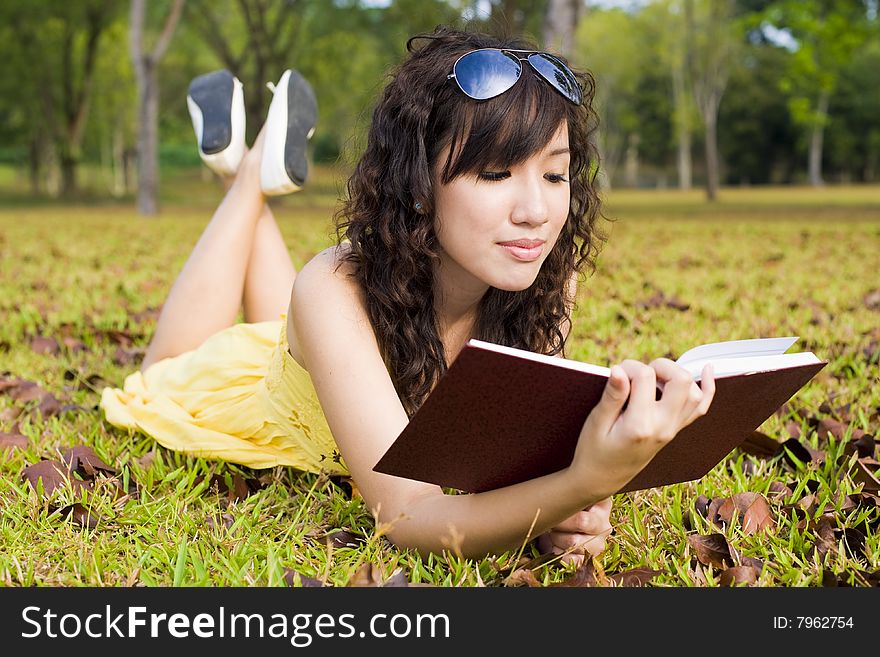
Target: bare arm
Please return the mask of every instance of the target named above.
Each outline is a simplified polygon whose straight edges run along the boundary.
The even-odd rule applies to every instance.
[[[468,495],[446,495],[437,486],[372,472],[372,468],[409,421],[386,369],[356,286],[345,278],[343,271],[333,273],[333,250],[327,250],[308,263],[297,276],[291,299],[289,330],[293,331],[339,449],[368,507],[376,514],[378,523],[390,523],[389,538],[400,546],[432,553],[454,548],[466,556],[480,557],[492,552],[515,548],[592,504],[608,497],[631,478],[664,443],[655,436],[642,436],[650,427],[639,426],[636,432],[628,425],[615,436],[610,429],[630,391],[629,379],[618,370],[617,387],[609,386],[600,404],[602,413],[592,413],[586,424],[572,465],[562,471],[494,491]],[[633,390],[648,390],[653,404],[655,381],[643,372],[633,382]],[[679,422],[696,411],[699,400],[689,400],[686,406],[678,396]],[[640,449],[621,457],[621,453],[633,439],[643,442]],[[633,360],[624,365],[636,373],[638,365],[653,376],[655,370]]]

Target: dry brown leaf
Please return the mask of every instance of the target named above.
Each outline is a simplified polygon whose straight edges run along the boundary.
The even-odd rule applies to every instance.
[[[334,548],[357,548],[364,544],[366,540],[363,536],[344,530],[335,530],[327,533],[324,537],[324,543]]]
[[[780,442],[761,432],[755,431],[740,445],[739,449],[747,454],[761,458],[767,459],[772,458],[778,454],[780,450]]]
[[[616,585],[622,587],[639,587],[644,586],[652,580],[655,576],[663,574],[663,571],[646,568],[637,568],[609,576],[608,579]]]
[[[595,565],[592,559],[585,559],[581,565],[569,576],[559,583],[550,584],[548,587],[594,587],[599,585]]]
[[[381,571],[379,567],[369,562],[363,564],[355,573],[351,578],[347,585],[349,587],[381,587],[383,581]]]
[[[38,488],[38,482],[42,479],[43,495],[49,497],[58,487],[65,486],[69,481],[74,488],[80,487],[91,488],[91,482],[83,481],[69,476],[69,472],[64,464],[55,460],[44,459],[33,465],[26,467],[22,473],[22,478],[27,480],[36,492]]]
[[[62,517],[86,527],[93,529],[97,527],[99,519],[98,515],[80,503],[76,503],[59,508],[56,512]]]
[[[48,336],[36,335],[30,341],[30,347],[35,353],[42,354],[57,355],[60,351],[60,346],[54,338]]]
[[[0,411],[0,421],[14,421],[20,416],[23,411],[20,407],[15,406],[11,406]]]
[[[70,470],[75,471],[84,477],[93,478],[100,472],[108,474],[116,474],[117,470],[108,465],[98,457],[91,446],[83,444],[79,444],[65,450],[61,454],[61,460]]]
[[[856,462],[852,477],[854,483],[862,485],[862,490],[874,493],[880,491],[880,479],[876,476],[878,462],[873,459],[863,458],[859,458]]]
[[[289,568],[285,568],[283,577],[286,584],[290,587],[296,587],[296,580],[298,579],[302,588],[320,588],[325,586],[325,583],[320,580],[303,574]]]
[[[707,535],[698,535],[692,534],[687,537],[688,542],[694,551],[697,558],[702,564],[707,565],[720,570],[734,565],[734,557],[730,546],[724,535],[719,533]]]
[[[22,434],[16,433],[10,433],[0,432],[0,452],[6,452],[10,453],[15,449],[26,449],[29,444],[28,438]]]
[[[531,569],[519,568],[513,571],[505,580],[505,586],[512,587],[520,586],[537,587],[541,587],[543,586],[537,579],[534,573]]]
[[[719,582],[721,586],[751,585],[756,583],[758,578],[758,572],[752,567],[747,565],[745,566],[735,566],[724,570],[720,573]]]

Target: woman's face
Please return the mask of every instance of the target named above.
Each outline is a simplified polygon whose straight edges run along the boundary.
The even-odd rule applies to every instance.
[[[569,165],[570,159],[567,123],[563,122],[550,142],[543,150],[521,164],[500,170],[484,171],[477,176],[469,175],[459,176],[448,184],[435,183],[435,229],[441,248],[441,276],[454,276],[456,287],[475,287],[488,285],[505,291],[519,291],[528,288],[535,280],[542,264],[551,251],[568,216],[570,203]],[[444,162],[448,152],[444,149],[437,161]]]

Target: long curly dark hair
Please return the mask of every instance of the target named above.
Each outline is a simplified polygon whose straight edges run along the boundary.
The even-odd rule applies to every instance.
[[[347,183],[347,195],[335,216],[337,243],[351,242],[344,260],[350,263],[365,296],[367,310],[384,360],[406,411],[411,417],[447,368],[434,308],[434,269],[440,249],[434,227],[432,171],[444,146],[451,146],[439,180],[446,184],[458,176],[520,164],[547,146],[563,121],[568,121],[571,201],[568,219],[533,284],[525,290],[512,292],[490,287],[480,302],[474,338],[552,355],[564,353],[568,313],[575,300],[570,298],[569,281],[575,272],[595,272],[595,259],[606,237],[595,226],[601,214],[600,200],[594,185],[599,158],[591,137],[599,122],[592,105],[595,83],[590,73],[574,71],[585,97],[582,105],[574,105],[536,75],[527,75],[529,66],[511,90],[484,102],[467,98],[447,76],[460,55],[478,48],[539,49],[521,38],[506,39],[439,26],[433,32],[417,35],[407,42],[408,58],[394,70],[373,113],[365,150]]]

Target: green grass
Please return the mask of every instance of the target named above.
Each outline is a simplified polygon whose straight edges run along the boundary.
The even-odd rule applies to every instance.
[[[139,219],[130,201],[69,203],[28,200],[6,172],[0,178],[8,202],[0,208],[0,377],[31,380],[60,401],[63,411],[40,413],[37,400],[19,401],[0,389],[0,432],[21,432],[28,446],[0,451],[0,585],[213,586],[302,584],[314,579],[335,586],[351,585],[375,566],[379,579],[402,576],[408,583],[452,586],[552,585],[574,580],[573,568],[539,556],[533,545],[479,561],[450,555],[423,557],[391,546],[346,482],[283,468],[259,471],[187,457],[158,447],[149,437],[120,430],[103,421],[97,406],[103,384],[118,386],[137,363],[120,364],[118,348],[136,356],[149,341],[156,311],[214,208],[220,187],[197,171],[183,171],[165,181],[161,217]],[[606,551],[591,564],[600,583],[638,568],[655,570],[650,586],[721,586],[728,567],[702,562],[693,538],[722,533],[737,566],[758,558],[755,586],[876,585],[880,551],[877,491],[857,476],[851,437],[877,433],[880,408],[880,303],[870,294],[880,288],[880,186],[818,189],[723,189],[718,203],[709,206],[699,191],[616,191],[608,194],[609,236],[593,276],[581,284],[567,356],[600,364],[677,355],[698,343],[777,335],[801,335],[796,347],[829,359],[829,365],[759,430],[780,443],[789,438],[787,425],[801,428],[801,441],[824,458],[804,464],[781,456],[762,458],[738,449],[700,481],[616,496],[612,519],[615,529]],[[278,202],[276,214],[297,268],[331,242],[329,217],[338,194],[338,176],[327,168],[316,173],[314,189]],[[117,473],[97,474],[90,490],[68,485],[43,496],[21,477],[25,467],[84,443]],[[775,527],[754,534],[737,521],[717,525],[699,512],[701,502],[754,492],[768,500]],[[837,439],[818,434],[818,420],[841,419],[846,432]],[[56,354],[34,351],[32,337],[51,336],[63,345]],[[645,302],[658,292],[689,305],[687,310]],[[328,532],[349,531],[355,542],[325,540]],[[93,528],[76,508],[90,512]]]

